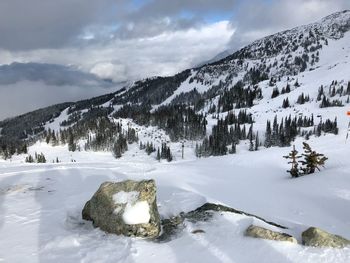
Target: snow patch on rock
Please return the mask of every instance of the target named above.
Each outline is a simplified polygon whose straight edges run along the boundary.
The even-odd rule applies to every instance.
[[[139,192],[133,191],[129,192],[121,191],[113,195],[113,200],[115,203],[116,204],[134,204],[137,200],[139,196]]]
[[[136,224],[145,224],[149,223],[150,215],[149,211],[150,209],[149,205],[147,201],[137,201],[140,193],[136,191],[127,192],[123,191],[113,194],[113,201],[117,204],[126,204],[124,212],[122,217],[125,224],[133,225]],[[115,215],[122,211],[121,207],[117,207],[114,211]]]
[[[133,204],[135,205],[127,204],[123,216],[123,220],[125,224],[133,225],[136,224],[145,224],[149,223],[150,218],[150,214],[149,212],[150,208],[148,202],[146,201],[140,201]]]

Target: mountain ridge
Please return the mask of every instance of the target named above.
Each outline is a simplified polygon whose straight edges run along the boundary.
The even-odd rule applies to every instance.
[[[251,110],[262,101],[266,101],[270,95],[263,89],[276,89],[280,82],[284,85],[288,86],[294,85],[292,91],[296,90],[299,84],[297,79],[304,73],[317,71],[321,66],[320,57],[327,57],[323,50],[330,49],[340,41],[350,29],[350,11],[346,10],[329,15],[314,23],[284,31],[257,40],[220,61],[197,68],[189,69],[168,77],[154,77],[141,80],[128,87],[116,92],[91,99],[65,105],[69,116],[79,115],[67,122],[73,124],[75,120],[82,121],[101,116],[117,118],[119,117],[136,119],[144,125],[150,125],[149,120],[161,127],[164,125],[157,122],[153,118],[160,118],[162,114],[171,114],[166,118],[173,118],[175,107],[184,115],[186,106],[194,110],[185,118],[203,118],[199,116],[218,113],[223,114],[235,109],[247,109]],[[30,122],[25,122],[23,116],[0,122],[2,139],[13,134],[13,130],[20,135],[16,139],[29,139],[28,134],[32,134],[29,138],[35,138],[36,134],[34,130],[44,131],[46,123],[54,122],[59,112],[55,112],[50,119],[50,114],[46,114],[42,119],[38,115],[34,126],[30,127]],[[338,83],[332,87],[339,89],[341,84],[346,86],[346,79],[340,79]],[[203,131],[195,131],[196,136],[203,138]],[[95,111],[93,115],[88,115],[89,111]],[[330,99],[330,93],[323,98]],[[281,100],[272,98],[270,102]],[[30,117],[32,113],[28,113],[24,116]],[[20,126],[26,127],[22,132]],[[327,105],[333,105],[330,100]],[[64,110],[59,107],[61,114]],[[342,96],[342,103],[346,103]],[[94,115],[100,111],[99,115]]]

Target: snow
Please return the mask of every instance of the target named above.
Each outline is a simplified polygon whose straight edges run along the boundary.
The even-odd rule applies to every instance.
[[[125,210],[123,214],[123,220],[125,224],[133,225],[138,224],[146,224],[148,223],[150,219],[150,215],[149,210],[150,210],[149,205],[147,201],[138,201],[140,202],[136,202],[133,204],[128,203],[125,208]]]
[[[154,110],[160,106],[170,104],[175,97],[183,93],[186,93],[196,89],[198,93],[203,93],[208,90],[211,86],[200,83],[196,81],[190,82],[191,78],[193,78],[194,77],[196,72],[192,70],[191,74],[187,79],[187,80],[182,83],[178,89],[169,97],[163,102],[159,105],[153,107]],[[210,85],[217,85],[220,81],[224,80],[226,76],[224,75],[219,77]]]
[[[316,125],[319,120],[315,117],[320,114],[324,120],[338,118],[339,135],[329,134],[311,138],[308,142],[312,148],[328,157],[325,168],[316,174],[292,179],[286,171],[290,168],[283,156],[288,154],[292,148],[262,148],[256,152],[249,152],[247,142],[242,141],[237,147],[237,154],[199,159],[194,156],[194,141],[185,141],[185,158],[181,159],[181,143],[171,143],[167,134],[156,127],[145,127],[137,125],[129,119],[118,119],[125,129],[129,126],[136,129],[141,142],[153,141],[158,146],[163,142],[168,142],[174,155],[174,162],[156,161],[155,154],[148,155],[135,144],[129,146],[129,150],[117,161],[110,152],[69,152],[66,145],[54,147],[40,141],[28,148],[30,154],[43,152],[49,164],[24,164],[25,155],[14,156],[11,160],[0,160],[0,262],[124,262],[140,263],[153,261],[174,263],[181,262],[266,262],[270,263],[291,262],[327,262],[350,263],[350,248],[338,249],[315,248],[284,242],[268,241],[245,237],[244,232],[249,225],[254,224],[274,230],[281,230],[252,217],[227,213],[217,213],[210,221],[193,223],[186,220],[184,229],[169,242],[161,243],[107,234],[81,218],[82,208],[102,183],[108,181],[155,179],[157,186],[157,204],[162,218],[168,218],[197,208],[206,202],[221,203],[259,216],[288,227],[285,231],[301,241],[301,233],[310,226],[315,226],[350,239],[350,182],[349,141],[345,141],[349,119],[345,114],[350,105],[339,108],[319,108],[319,102],[312,101],[303,105],[294,104],[302,92],[315,99],[319,86],[324,85],[326,91],[333,80],[346,84],[349,80],[350,61],[349,54],[350,33],[346,33],[343,39],[332,40],[320,50],[320,64],[312,71],[307,71],[289,80],[291,86],[297,78],[301,86],[286,94],[270,99],[273,87],[269,87],[268,81],[260,83],[264,98],[249,110],[255,118],[254,129],[264,134],[266,121],[277,115],[279,121],[288,114],[310,116],[314,113]],[[118,204],[125,204],[124,220],[128,225],[149,222],[149,205],[144,201],[137,202],[138,192],[120,192],[112,198]],[[169,103],[178,94],[197,88],[202,93],[210,86],[200,87],[194,81],[190,86],[189,79],[164,103]],[[45,127],[57,130],[60,123],[68,117],[66,110],[52,123]],[[293,107],[286,109],[281,109],[282,101],[288,97]],[[207,132],[218,121],[209,115]],[[286,77],[275,83],[280,89],[288,83]],[[299,138],[294,142],[297,150],[301,151],[303,139]],[[61,163],[51,163],[57,156]],[[199,229],[205,232],[196,234],[192,232]],[[223,117],[228,113],[222,113],[219,117]],[[238,75],[233,82],[242,77]]]
[[[128,192],[121,191],[113,195],[113,200],[115,203],[116,204],[123,204],[132,203],[132,204],[136,202],[136,201],[139,196],[139,192],[134,191]]]
[[[207,201],[225,204],[244,211],[255,214],[288,227],[287,233],[293,234],[300,242],[301,232],[310,226],[320,227],[330,232],[350,238],[349,226],[350,210],[345,208],[349,206],[350,187],[349,174],[350,165],[347,160],[350,153],[349,145],[344,143],[346,130],[344,126],[339,136],[329,135],[310,139],[309,144],[317,150],[326,154],[329,158],[326,168],[316,174],[292,180],[285,171],[290,167],[282,157],[289,152],[289,148],[278,148],[262,149],[257,152],[248,152],[241,146],[240,154],[202,159],[196,159],[188,154],[185,159],[170,163],[154,161],[154,157],[138,152],[137,147],[131,147],[129,152],[119,160],[115,160],[109,153],[79,152],[73,153],[77,163],[72,163],[68,160],[58,164],[24,164],[19,157],[11,162],[0,161],[1,180],[0,185],[0,260],[7,262],[147,262],[151,260],[171,262],[256,262],[257,258],[262,262],[350,262],[350,249],[319,249],[281,242],[267,241],[244,237],[244,231],[252,223],[276,230],[276,229],[256,219],[239,215],[224,213],[216,215],[211,221],[195,223],[186,222],[186,227],[179,236],[167,243],[158,243],[106,234],[98,229],[94,229],[91,223],[81,220],[81,211],[85,203],[103,182],[108,181],[155,179],[158,187],[157,195],[159,211],[162,217],[168,217],[193,210]],[[126,213],[125,218],[128,223],[146,222],[146,205],[141,203],[130,207],[133,213]],[[115,200],[121,204],[134,199],[137,193],[128,192],[116,195]],[[62,159],[69,154],[66,148],[46,146]],[[192,234],[195,229],[202,229],[206,233]],[[36,150],[45,149],[43,144],[33,146]],[[298,139],[295,146],[300,150],[302,140]],[[135,218],[144,220],[132,222]]]
[[[64,110],[63,110],[60,115],[56,118],[55,118],[53,122],[49,122],[45,125],[45,129],[47,130],[50,129],[56,132],[58,132],[60,129],[61,128],[60,123],[61,123],[66,120],[68,120],[68,112],[69,108],[68,108]]]
[[[135,191],[127,192],[121,191],[113,195],[113,201],[117,204],[126,204],[124,212],[122,216],[124,223],[129,225],[140,224],[145,224],[149,222],[150,218],[149,209],[150,211],[149,205],[147,201],[137,201],[140,193]],[[118,214],[121,210],[121,208],[117,207],[114,213]]]

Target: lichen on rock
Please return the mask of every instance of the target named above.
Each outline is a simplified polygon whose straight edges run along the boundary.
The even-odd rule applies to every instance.
[[[270,230],[265,228],[253,225],[250,225],[247,229],[245,233],[246,236],[263,239],[279,241],[285,241],[297,244],[297,240],[292,236],[286,233],[279,232]]]
[[[160,218],[156,201],[156,186],[154,180],[148,180],[138,181],[128,180],[121,182],[106,182],[102,184],[94,195],[86,204],[82,212],[83,219],[92,221],[94,226],[99,228],[104,231],[120,235],[150,238],[158,237],[160,232]]]
[[[321,229],[315,227],[311,227],[302,233],[302,241],[303,245],[317,247],[322,247],[341,248],[350,245],[350,241],[338,235],[335,235],[327,232]]]

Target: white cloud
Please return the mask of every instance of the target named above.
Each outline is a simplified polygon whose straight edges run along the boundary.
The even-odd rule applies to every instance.
[[[170,75],[193,66],[205,60],[210,59],[225,48],[231,37],[233,30],[230,26],[228,21],[223,21],[215,23],[203,25],[202,27],[176,31],[168,31],[154,37],[148,37],[132,39],[112,39],[106,42],[102,43],[89,44],[83,47],[58,49],[45,49],[17,52],[6,52],[7,56],[7,63],[15,61],[22,62],[32,61],[32,62],[61,64],[66,65],[76,65],[84,71],[91,72],[103,78],[111,78],[116,81],[133,80],[156,75]],[[0,56],[5,52],[0,50]]]
[[[114,81],[115,82],[120,82],[127,81],[126,74],[126,69],[124,65],[116,64],[114,64],[110,62],[100,62],[95,65],[94,65],[90,71],[90,73],[94,74],[103,79],[110,79]]]

